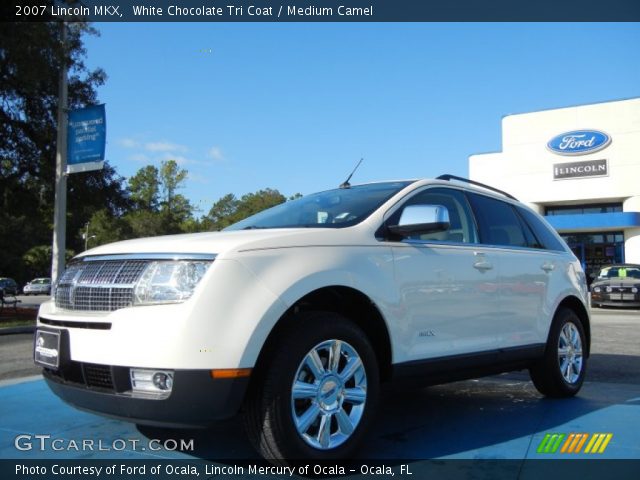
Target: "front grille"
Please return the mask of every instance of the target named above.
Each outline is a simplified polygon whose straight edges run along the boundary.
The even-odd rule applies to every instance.
[[[73,361],[69,360],[62,363],[59,369],[56,370],[48,368],[44,369],[45,376],[57,379],[62,382],[93,390],[117,393],[125,392],[131,390],[129,371],[128,367],[113,366]]]
[[[106,365],[101,365],[85,363],[83,365],[83,370],[85,382],[88,387],[101,388],[114,390],[114,384],[110,367]]]
[[[614,301],[637,301],[638,297],[637,294],[632,293],[630,288],[625,291],[620,289],[617,291],[615,291],[609,294],[604,298]]]
[[[99,261],[81,262],[70,265],[61,278],[55,293],[55,303],[58,308],[77,311],[92,311],[101,312],[112,311],[131,306],[133,302],[133,289],[149,262],[148,260],[103,260]]]

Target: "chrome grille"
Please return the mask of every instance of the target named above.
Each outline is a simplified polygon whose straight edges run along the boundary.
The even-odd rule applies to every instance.
[[[111,311],[131,306],[133,302],[133,289],[149,262],[148,260],[102,260],[100,261],[81,262],[70,265],[61,278],[56,289],[55,296],[56,306],[62,309],[81,311],[94,311],[98,312]]]

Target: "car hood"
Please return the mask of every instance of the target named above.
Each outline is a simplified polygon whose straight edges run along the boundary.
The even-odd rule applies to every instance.
[[[267,229],[197,233],[143,238],[118,242],[97,247],[82,253],[77,258],[96,255],[161,253],[188,253],[226,255],[250,250],[314,246],[357,245],[364,241],[360,232],[355,226],[341,229],[325,228]]]

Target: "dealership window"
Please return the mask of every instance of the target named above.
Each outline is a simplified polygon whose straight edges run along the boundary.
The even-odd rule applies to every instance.
[[[571,215],[594,214],[622,212],[623,208],[622,203],[608,203],[606,204],[590,204],[582,205],[560,206],[546,207],[545,212],[546,216],[563,215]]]
[[[587,274],[589,284],[596,277],[601,268],[610,265],[624,262],[624,233],[619,231],[615,232],[596,232],[574,233],[566,233],[561,235],[577,257],[581,262]]]

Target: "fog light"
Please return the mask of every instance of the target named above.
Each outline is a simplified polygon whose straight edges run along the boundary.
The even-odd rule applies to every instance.
[[[131,385],[133,392],[147,393],[166,394],[171,392],[173,384],[173,371],[141,369],[131,369],[130,372]]]
[[[153,384],[159,389],[164,391],[171,390],[172,386],[172,377],[166,373],[162,372],[158,372],[153,375]]]

